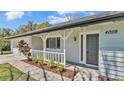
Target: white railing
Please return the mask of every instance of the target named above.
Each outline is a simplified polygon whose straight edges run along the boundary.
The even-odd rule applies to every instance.
[[[32,56],[39,57],[44,57],[44,51],[40,50],[31,50]]]
[[[46,51],[38,50],[32,50],[32,56],[41,57],[43,57],[45,61],[52,60],[57,61],[55,62],[59,62],[65,64],[65,53],[57,52]]]

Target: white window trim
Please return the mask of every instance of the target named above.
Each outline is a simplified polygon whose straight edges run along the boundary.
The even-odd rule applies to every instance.
[[[61,42],[61,37],[57,36],[49,36],[46,40],[50,38],[56,38],[60,38],[60,48],[55,48],[57,49],[52,48],[48,48],[46,47],[47,50],[50,51],[48,50],[53,51],[61,51],[62,49],[62,42],[61,44],[62,40]],[[56,40],[57,40],[58,39],[56,39]],[[46,43],[47,45],[47,42]]]

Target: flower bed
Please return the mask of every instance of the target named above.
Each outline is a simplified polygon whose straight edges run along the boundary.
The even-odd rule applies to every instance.
[[[63,76],[68,78],[73,79],[74,77],[77,73],[78,72],[68,69],[65,68],[62,72],[57,71],[57,66],[54,66],[50,68],[48,67],[47,63],[41,64],[37,62],[25,60],[22,60],[25,62],[32,65],[36,66],[45,70],[51,71],[52,72]]]

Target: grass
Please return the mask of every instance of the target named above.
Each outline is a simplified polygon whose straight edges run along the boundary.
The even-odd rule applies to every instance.
[[[11,65],[7,63],[5,64],[0,64],[0,81],[26,81],[26,80],[28,76],[28,75],[17,69],[11,66]],[[29,79],[30,81],[34,81],[36,79],[30,78]]]

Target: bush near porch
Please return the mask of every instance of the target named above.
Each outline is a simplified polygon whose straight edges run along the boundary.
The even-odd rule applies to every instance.
[[[56,70],[60,72],[60,73],[64,71],[64,64],[58,63],[60,62],[55,62],[54,60],[50,60],[46,63],[45,61],[44,63],[44,59],[45,58],[41,57],[36,58],[38,57],[32,57],[32,61],[33,61],[40,64],[41,65],[47,64],[48,68],[57,67],[57,69]]]
[[[40,61],[40,58],[34,57],[32,57],[32,61],[26,60],[21,60],[27,63],[38,67],[44,70],[43,71],[45,70],[50,71],[52,72],[60,75],[71,79],[74,78],[74,77],[77,73],[77,71],[75,71],[68,69],[65,68],[64,65],[58,62],[52,61],[54,60],[50,60],[47,62],[43,61],[43,57],[42,56]]]

